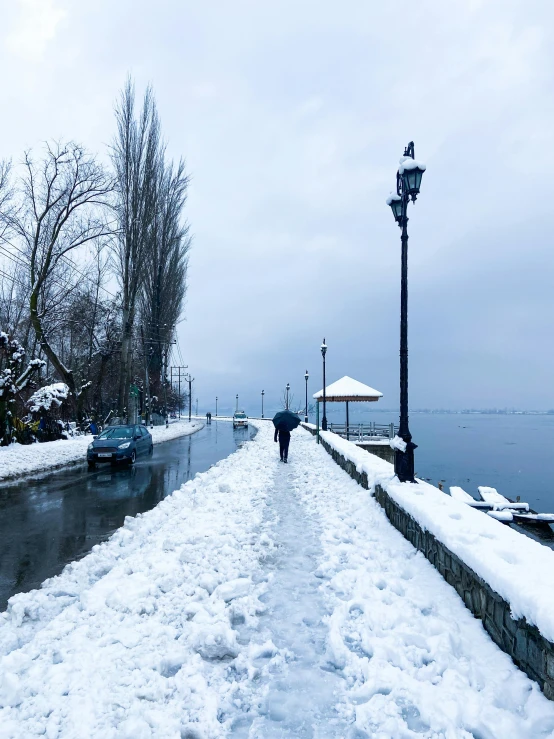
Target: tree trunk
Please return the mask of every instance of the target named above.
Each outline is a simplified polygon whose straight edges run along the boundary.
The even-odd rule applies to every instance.
[[[30,316],[37,340],[44,353],[48,358],[54,368],[68,387],[71,394],[71,404],[77,420],[80,421],[82,414],[82,399],[77,392],[73,374],[58,357],[56,353],[51,347],[44,334],[41,321],[38,315],[38,292],[32,291],[30,298]]]

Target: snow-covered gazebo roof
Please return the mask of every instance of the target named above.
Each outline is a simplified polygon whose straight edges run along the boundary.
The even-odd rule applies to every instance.
[[[326,387],[326,402],[346,402],[351,401],[356,402],[377,401],[383,394],[375,389],[348,376],[347,375]],[[313,396],[318,402],[323,400],[323,390],[316,392]]]

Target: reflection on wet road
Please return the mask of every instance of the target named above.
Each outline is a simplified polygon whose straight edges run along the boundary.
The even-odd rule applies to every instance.
[[[0,492],[0,611],[5,610],[8,598],[14,594],[38,587],[46,579],[59,573],[66,564],[83,556],[96,544],[107,538],[123,523],[126,516],[134,516],[151,508],[197,473],[205,470],[234,451],[256,433],[254,428],[232,430],[232,423],[215,421],[196,434],[156,445],[152,457],[141,457],[133,467],[100,466],[90,472],[84,465],[5,485]]]

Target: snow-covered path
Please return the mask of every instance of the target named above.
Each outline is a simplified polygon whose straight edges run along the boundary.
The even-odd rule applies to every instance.
[[[320,529],[316,518],[307,514],[299,499],[298,464],[279,465],[275,471],[273,487],[268,494],[264,532],[272,541],[272,554],[264,560],[268,588],[260,597],[265,609],[254,629],[238,627],[239,642],[260,641],[268,645],[258,661],[262,667],[267,658],[280,655],[262,674],[257,690],[257,714],[238,712],[233,721],[233,737],[307,737],[313,735],[313,727],[317,726],[317,737],[346,737],[348,726],[335,710],[335,692],[342,689],[341,680],[336,670],[329,668],[324,659],[328,629],[322,619],[326,607],[320,588],[321,581],[317,568],[321,558]]]
[[[306,431],[293,433],[289,466],[280,464],[269,426],[262,423],[257,438],[142,516],[132,519],[107,542],[37,591],[13,597],[7,614],[0,616],[0,738],[20,737],[210,739],[218,737],[346,739],[416,737],[454,739],[533,738],[554,736],[554,706],[490,639],[435,569],[392,528],[377,503],[339,468]]]

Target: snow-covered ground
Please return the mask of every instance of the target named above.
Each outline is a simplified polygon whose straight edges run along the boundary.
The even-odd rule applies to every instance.
[[[7,613],[0,615],[0,738],[29,737],[111,739],[214,739],[218,737],[344,739],[429,737],[449,739],[554,737],[554,706],[490,639],[439,574],[390,524],[371,496],[347,476],[305,430],[293,432],[289,465],[280,464],[270,425],[262,424],[256,438],[144,514],[129,520],[114,536],[38,590],[11,598]]]
[[[28,445],[13,444],[8,447],[0,447],[0,480],[21,476],[27,474],[41,472],[75,462],[85,461],[87,448],[92,440],[91,434],[87,434],[69,439]],[[152,435],[155,444],[182,436],[189,435],[203,428],[203,424],[196,421],[190,422],[176,421],[171,423],[168,428],[164,426],[157,426],[149,430]]]
[[[547,547],[454,498],[423,481],[407,485],[398,482],[391,464],[361,450],[353,444],[330,432],[322,432],[321,436],[334,448],[356,464],[358,471],[367,473],[370,489],[379,483],[395,501],[426,529],[442,542],[509,603],[514,618],[524,617],[530,623],[535,625],[547,639],[554,642],[554,588],[550,585],[554,568],[554,551]]]

